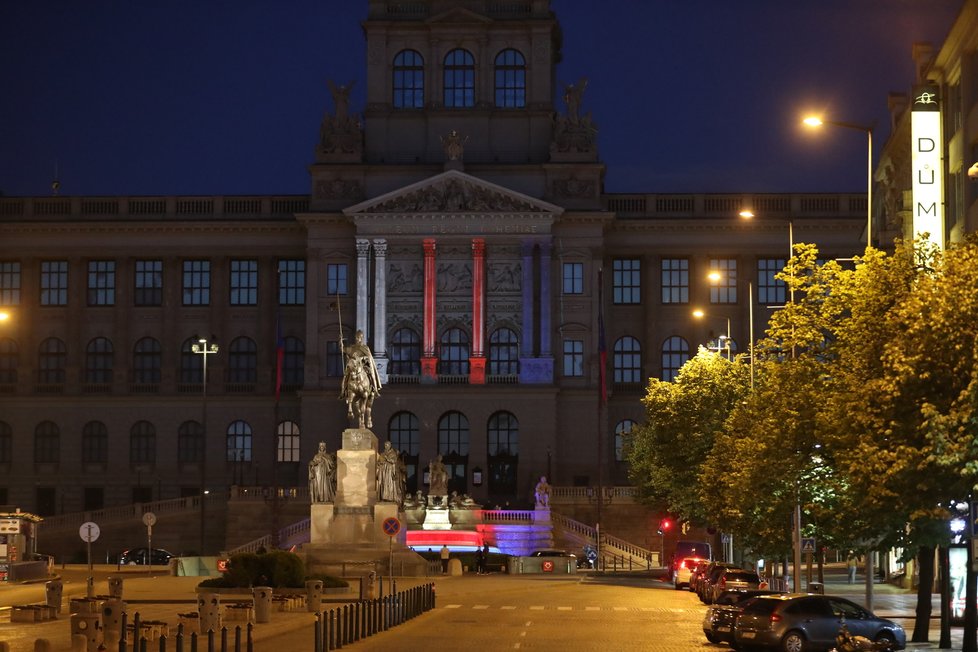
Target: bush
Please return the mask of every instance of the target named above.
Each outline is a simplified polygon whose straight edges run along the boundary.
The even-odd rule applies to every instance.
[[[323,581],[323,588],[345,588],[349,586],[349,583],[345,580],[336,577],[319,574],[315,574],[306,577],[306,580],[319,580]]]
[[[274,588],[304,588],[306,579],[314,579],[323,580],[325,588],[347,587],[349,583],[339,578],[320,575],[306,577],[304,564],[298,555],[285,551],[275,551],[261,554],[245,553],[233,555],[229,561],[229,570],[222,576],[202,581],[198,586],[210,588],[250,588],[256,586],[268,586]]]

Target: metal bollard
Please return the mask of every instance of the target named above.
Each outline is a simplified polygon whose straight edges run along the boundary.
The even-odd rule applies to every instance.
[[[108,592],[111,597],[121,600],[123,599],[123,577],[111,576],[108,579]]]
[[[323,583],[321,580],[309,580],[305,583],[307,594],[307,613],[314,613],[321,610],[322,599]]]
[[[46,599],[46,605],[55,609],[55,614],[60,616],[62,608],[63,583],[59,580],[52,580],[45,583]]]
[[[201,634],[219,629],[221,625],[220,610],[220,595],[215,593],[202,593],[198,595],[198,613],[199,617]]]
[[[72,647],[77,645],[76,639],[80,637],[84,640],[85,647],[81,649],[91,652],[96,652],[99,645],[103,643],[103,639],[101,618],[100,614],[75,613],[70,615],[71,623]]]
[[[270,622],[270,617],[272,602],[273,591],[271,587],[262,586],[253,588],[253,596],[255,615],[255,621],[258,623],[266,623]]]
[[[36,639],[34,647],[34,652],[52,652],[53,649],[49,640],[47,639]],[[9,652],[9,647],[5,647],[7,643],[0,643],[0,652]]]
[[[102,608],[102,620],[104,635],[107,642],[110,639],[117,643],[121,636],[123,615],[126,611],[127,604],[119,599],[109,599],[104,602]]]

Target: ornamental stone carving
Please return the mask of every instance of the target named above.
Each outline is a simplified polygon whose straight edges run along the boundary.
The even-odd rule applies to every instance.
[[[589,81],[585,78],[581,78],[576,84],[566,84],[563,97],[566,107],[567,115],[554,115],[554,136],[550,148],[552,156],[563,154],[588,154],[585,158],[589,160],[597,155],[596,139],[597,131],[597,125],[593,120],[590,113],[580,115],[581,100]]]
[[[527,202],[472,184],[463,183],[456,179],[449,179],[439,183],[433,184],[409,193],[395,197],[371,208],[371,212],[390,213],[420,212],[424,213],[443,212],[540,212],[537,207]]]
[[[315,198],[320,199],[339,199],[353,201],[357,201],[362,200],[364,195],[363,188],[360,182],[356,180],[333,179],[329,180],[322,179],[315,182],[314,189]]]
[[[352,154],[359,158],[363,150],[363,135],[359,116],[349,113],[349,96],[355,82],[337,86],[330,80],[328,84],[333,98],[335,115],[326,114],[321,124],[320,139],[317,149],[317,156],[321,159],[331,159],[338,155],[345,155],[344,158],[349,158]]]

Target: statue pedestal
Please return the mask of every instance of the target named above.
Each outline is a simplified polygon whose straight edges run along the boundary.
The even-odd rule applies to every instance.
[[[445,502],[445,508],[428,508],[425,514],[425,519],[422,526],[423,530],[448,530],[452,529],[450,518],[450,511],[447,507],[447,499]]]

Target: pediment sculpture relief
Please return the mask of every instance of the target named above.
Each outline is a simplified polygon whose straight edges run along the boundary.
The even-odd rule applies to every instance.
[[[372,208],[371,212],[529,212],[538,212],[538,208],[527,202],[517,200],[509,196],[472,184],[465,184],[456,179],[449,179],[442,183],[434,184],[400,196],[394,197]]]

